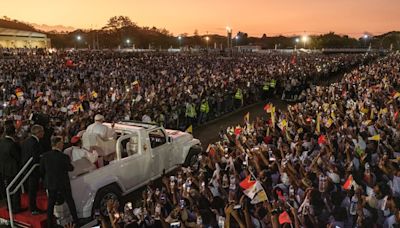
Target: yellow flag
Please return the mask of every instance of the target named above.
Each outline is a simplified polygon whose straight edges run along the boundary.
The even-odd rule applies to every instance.
[[[275,109],[274,105],[271,109],[271,120],[273,128],[275,128]]]
[[[331,112],[331,117],[332,119],[336,119],[336,117],[334,111]]]
[[[328,128],[330,128],[333,122],[333,121],[330,117],[327,121],[326,125],[324,125]]]
[[[361,113],[367,114],[369,111],[368,109],[364,108],[362,110],[361,108]]]
[[[379,141],[380,139],[380,135],[378,134],[376,135],[375,135],[371,137],[368,138],[368,140],[375,141]]]
[[[247,123],[249,123],[250,115],[249,111],[244,117],[244,121]]]
[[[379,115],[386,114],[388,111],[388,109],[386,108],[382,109],[380,109],[379,114]]]
[[[185,131],[186,132],[192,134],[193,134],[193,128],[191,124]]]
[[[369,120],[365,120],[367,121],[363,121],[362,124],[366,126],[367,126],[373,121]]]
[[[371,120],[374,119],[374,110],[371,110],[370,117]]]
[[[320,121],[321,117],[319,112],[318,111],[317,116],[316,131],[318,133],[320,133]]]
[[[93,91],[92,90],[91,95],[93,98],[97,98],[98,96],[97,92]]]

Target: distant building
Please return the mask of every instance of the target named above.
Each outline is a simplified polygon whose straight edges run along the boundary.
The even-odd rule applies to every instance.
[[[51,44],[50,39],[46,37],[48,36],[46,34],[35,32],[18,30],[5,28],[0,28],[0,48],[50,48]]]
[[[261,46],[255,45],[244,45],[240,46],[236,46],[234,47],[238,50],[236,51],[243,52],[257,52],[261,50]]]

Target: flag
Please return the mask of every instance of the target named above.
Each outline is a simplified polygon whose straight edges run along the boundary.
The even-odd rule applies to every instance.
[[[394,120],[397,120],[399,113],[399,111],[398,111],[396,112],[395,112],[394,116]]]
[[[320,121],[321,117],[319,112],[318,111],[317,116],[316,131],[318,133],[320,133]]]
[[[281,224],[281,225],[286,223],[290,224],[292,223],[291,219],[289,215],[289,214],[285,211],[279,215],[279,224]]]
[[[283,131],[286,129],[287,125],[287,123],[286,119],[285,119],[281,120],[281,121],[278,125],[279,128]]]
[[[271,104],[267,104],[264,106],[264,110],[268,113],[271,113],[273,105]]]
[[[367,114],[369,111],[368,109],[364,108],[362,110],[361,108],[361,113]]]
[[[98,93],[96,91],[92,91],[91,94],[92,98],[97,98],[98,97]]]
[[[249,123],[250,113],[248,112],[244,117],[244,121],[247,123]]]
[[[234,133],[236,136],[240,135],[240,134],[242,130],[240,126],[238,126],[234,129]]]
[[[334,111],[332,111],[331,114],[331,118],[334,119],[336,118]]]
[[[193,134],[193,128],[191,124],[185,131],[186,132],[192,134]]]
[[[264,189],[260,191],[259,191],[251,201],[251,205],[252,204],[254,205],[259,203],[262,202],[267,201],[268,199],[267,195]]]
[[[210,144],[209,144],[206,151],[208,153],[213,157],[214,156],[216,151],[215,151],[214,147]]]
[[[325,128],[330,128],[333,123],[333,120],[330,118],[328,118],[327,122],[325,126],[327,127]]]
[[[343,185],[343,187],[342,185],[343,189],[348,190],[350,190],[353,184],[353,180],[354,181],[352,176],[351,174]]]
[[[367,121],[363,121],[362,124],[366,126],[367,126],[373,121],[369,120],[365,120]]]
[[[258,181],[256,181],[255,184],[254,184],[249,188],[244,190],[243,193],[251,199],[253,199],[256,195],[259,192],[263,190],[263,188],[260,182]]]
[[[368,140],[375,141],[380,141],[380,135],[378,134],[376,135],[375,135],[371,137],[368,138]]]
[[[238,185],[244,189],[248,189],[252,187],[252,186],[256,184],[256,181],[254,180],[252,180],[252,176],[250,175],[249,175]]]
[[[274,105],[271,109],[271,122],[274,129],[275,127],[275,109]]]
[[[15,91],[17,97],[19,98],[23,96],[24,94],[24,93],[21,88],[17,88]]]
[[[69,58],[66,62],[66,66],[68,67],[72,67],[73,65],[73,61],[70,59]]]
[[[382,109],[380,109],[379,114],[379,115],[386,114],[388,111],[388,109],[386,108]]]
[[[321,135],[318,139],[318,144],[326,144],[326,139],[325,135]]]

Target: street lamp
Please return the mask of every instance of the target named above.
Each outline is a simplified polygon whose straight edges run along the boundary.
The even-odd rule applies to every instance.
[[[181,47],[182,36],[178,36],[179,45],[180,49]]]
[[[307,41],[308,43],[309,37],[307,35],[303,35],[305,36],[302,36],[302,40],[304,45],[304,49],[306,46]]]
[[[77,35],[76,38],[77,43],[76,41],[76,47],[79,48],[79,44],[82,39],[81,35]]]
[[[238,41],[240,38],[237,34],[235,37],[235,46],[237,46]]]
[[[296,45],[295,43],[295,50],[297,50],[297,46],[300,41],[300,38],[296,38],[295,41]]]
[[[226,26],[227,36],[227,46],[229,50],[232,46],[232,39],[231,41],[232,37],[232,29],[228,26]]]
[[[207,46],[207,51],[209,48],[209,41],[210,39],[207,35],[205,38]]]

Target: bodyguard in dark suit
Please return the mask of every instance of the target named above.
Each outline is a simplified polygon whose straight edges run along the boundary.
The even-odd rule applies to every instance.
[[[44,135],[44,128],[39,125],[34,125],[31,129],[31,136],[24,141],[21,146],[22,151],[23,163],[24,164],[31,158],[33,158],[33,165],[40,164],[40,157],[44,152],[40,143],[40,141]],[[39,168],[35,168],[35,169],[31,174],[28,180],[29,205],[32,215],[36,215],[40,213],[39,209],[37,208],[36,201],[37,194],[40,178],[41,177]]]
[[[63,138],[58,136],[51,139],[52,150],[44,154],[41,159],[40,164],[41,170],[44,174],[45,185],[48,191],[48,207],[47,211],[49,227],[53,227],[54,207],[58,196],[62,197],[66,201],[75,224],[78,225],[78,219],[75,204],[72,195],[69,177],[68,172],[73,171],[74,167],[72,165],[68,156],[62,152],[63,146]]]
[[[15,126],[12,124],[6,124],[5,129],[5,137],[0,140],[0,173],[2,174],[4,182],[4,186],[7,187],[9,183],[11,183],[14,178],[20,170],[21,158],[21,150],[19,144],[15,140]],[[12,212],[17,213],[21,211],[20,204],[20,191],[17,191],[11,198]]]

